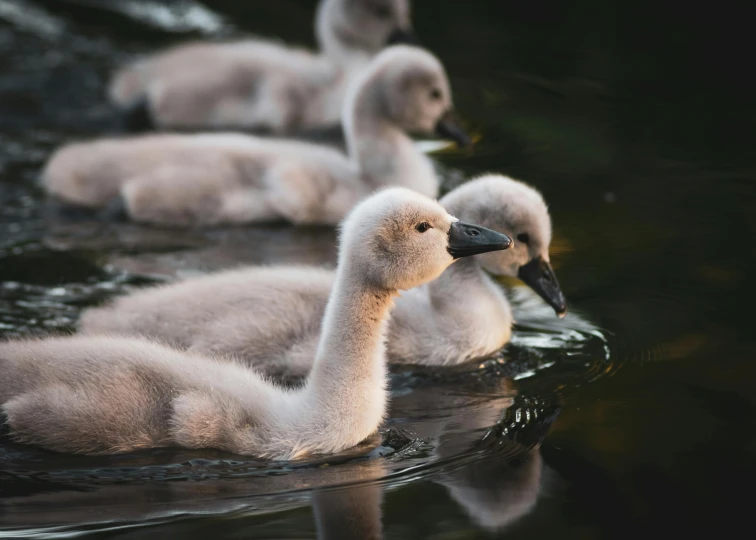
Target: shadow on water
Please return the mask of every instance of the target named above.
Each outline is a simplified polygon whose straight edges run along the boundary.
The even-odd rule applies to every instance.
[[[555,227],[551,258],[573,311],[561,322],[527,288],[509,287],[517,323],[512,343],[494,357],[446,370],[393,368],[391,414],[379,437],[342,455],[298,463],[263,463],[210,451],[161,450],[107,458],[64,456],[19,446],[0,435],[0,537],[68,537],[83,534],[106,537],[231,536],[348,538],[505,537],[629,538],[650,530],[680,535],[725,530],[747,520],[748,501],[738,490],[756,479],[753,335],[751,328],[754,218],[753,85],[747,65],[749,19],[721,6],[705,11],[671,2],[504,1],[413,3],[417,29],[424,42],[442,58],[452,79],[456,105],[480,140],[472,153],[444,152],[437,155],[447,188],[476,173],[499,170],[535,184],[549,201]],[[336,236],[332,230],[272,226],[202,231],[170,231],[96,220],[69,219],[50,211],[36,182],[49,151],[63,142],[117,132],[123,125],[102,97],[110,70],[133,55],[188,38],[222,38],[255,32],[311,45],[312,2],[276,2],[116,0],[0,0],[0,338],[73,331],[81,309],[142,285],[241,264],[293,262],[334,265]]]

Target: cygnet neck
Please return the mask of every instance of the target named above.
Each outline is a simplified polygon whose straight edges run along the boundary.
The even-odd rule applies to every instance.
[[[357,167],[364,181],[373,190],[390,185],[402,185],[434,199],[438,194],[438,182],[433,167],[427,157],[416,148],[411,138],[389,116],[377,85],[368,83],[358,89],[344,113],[343,124],[345,133],[347,152]]]
[[[374,53],[365,49],[361,49],[356,42],[345,42],[350,37],[346,35],[339,35],[333,21],[334,15],[330,12],[336,9],[335,3],[326,0],[320,2],[315,19],[315,34],[322,55],[329,59],[345,72],[365,67],[370,61]]]
[[[472,298],[476,298],[476,304],[480,307],[479,302],[483,301],[496,302],[495,296],[488,294],[489,288],[495,285],[480,265],[475,256],[460,258],[451,265],[435,280],[428,284],[428,289],[434,305],[438,306],[442,304],[448,306],[452,309],[469,309],[468,301]]]
[[[340,266],[325,312],[322,326],[323,332],[312,371],[307,383],[309,387],[317,387],[318,392],[337,392],[340,387],[352,387],[356,384],[385,384],[384,348],[383,343],[388,316],[397,292],[372,285],[359,278],[356,272],[351,271],[352,263],[345,261]]]
[[[294,415],[298,420],[292,427],[300,433],[307,433],[312,447],[315,451],[324,452],[357,444],[373,433],[384,417],[387,405],[387,369],[384,343],[389,312],[396,292],[369,285],[360,279],[361,274],[352,271],[349,261],[339,266],[334,287],[329,298],[322,325],[323,331],[313,368],[303,389],[298,411]]]

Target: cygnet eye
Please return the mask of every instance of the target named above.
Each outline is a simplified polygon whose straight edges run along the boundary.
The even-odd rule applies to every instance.
[[[415,227],[418,232],[423,233],[433,227],[427,222],[421,222]]]
[[[527,245],[529,243],[530,239],[529,234],[527,233],[521,233],[517,235],[516,239],[520,242]]]
[[[430,98],[433,100],[440,100],[442,97],[442,93],[440,89],[436,88],[435,88],[431,90],[430,94]]]
[[[368,8],[372,13],[375,17],[382,19],[389,19],[392,14],[391,8],[386,4],[369,4]]]

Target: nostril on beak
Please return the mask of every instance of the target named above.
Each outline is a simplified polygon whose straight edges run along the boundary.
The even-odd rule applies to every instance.
[[[469,233],[471,237],[472,236],[477,236],[481,233],[476,229],[470,229]]]

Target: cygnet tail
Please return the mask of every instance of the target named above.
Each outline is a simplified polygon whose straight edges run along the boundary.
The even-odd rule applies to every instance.
[[[41,180],[44,187],[50,194],[62,202],[92,208],[102,207],[118,193],[118,187],[107,179],[107,166],[99,157],[98,153],[93,151],[84,144],[78,144],[74,143],[57,150],[47,162],[41,176]]]

